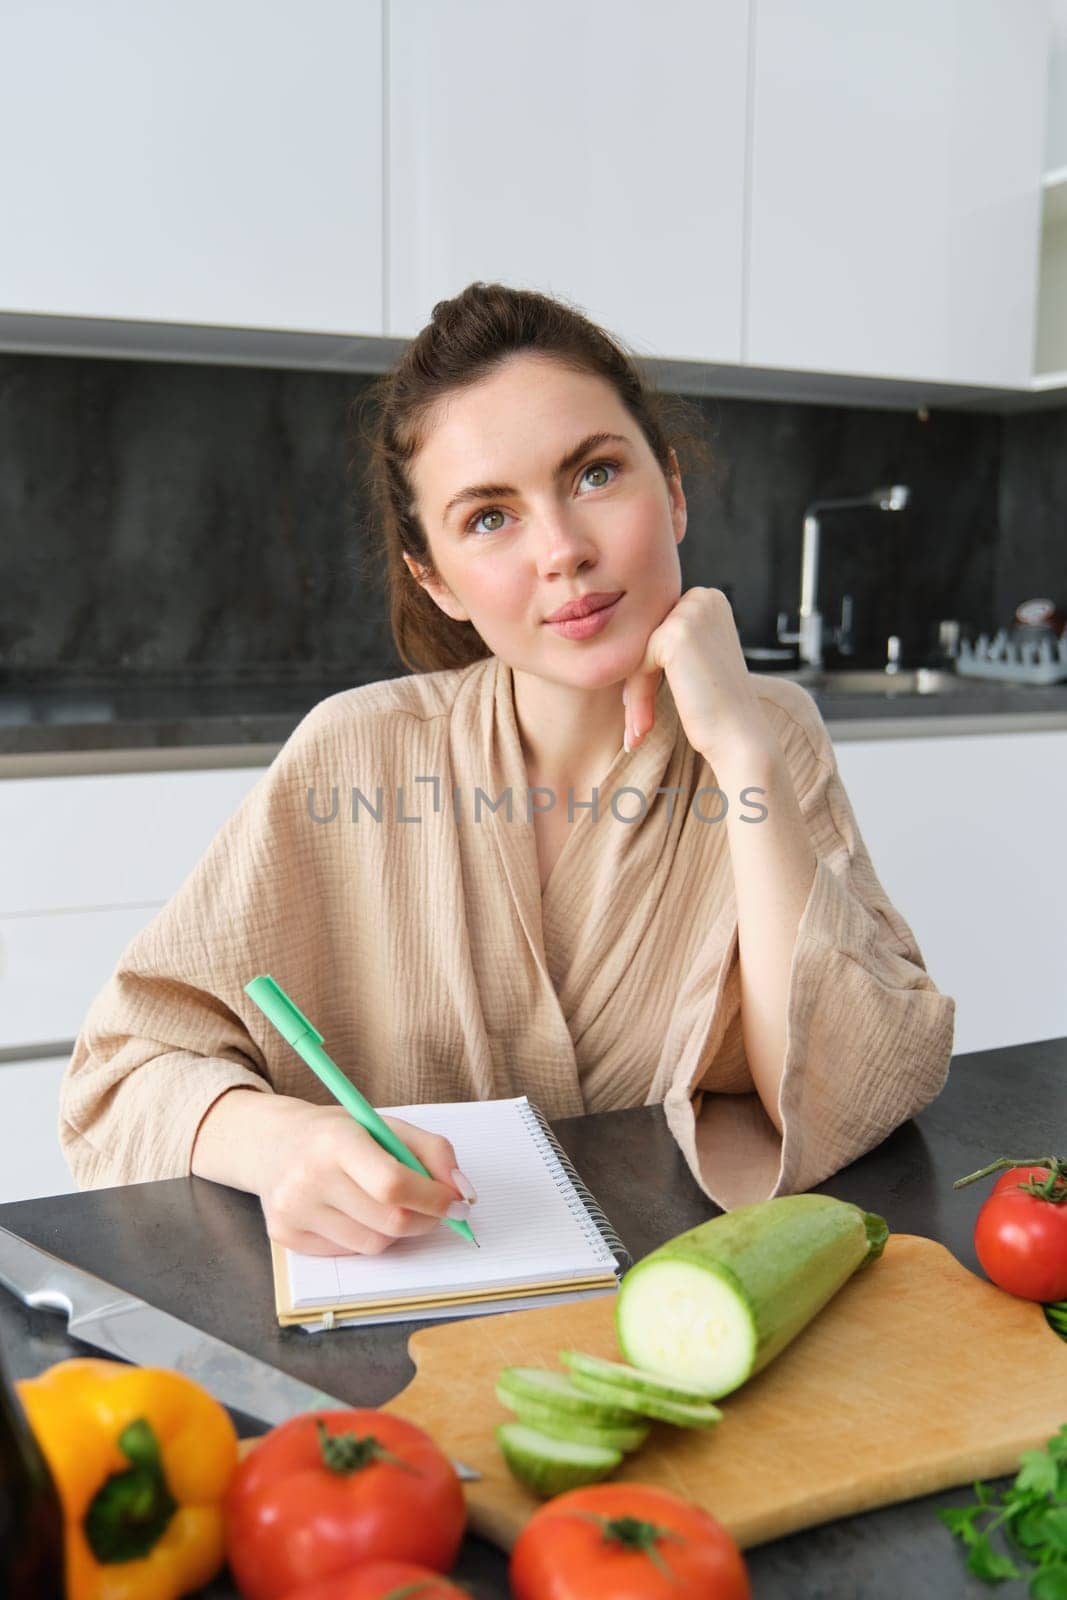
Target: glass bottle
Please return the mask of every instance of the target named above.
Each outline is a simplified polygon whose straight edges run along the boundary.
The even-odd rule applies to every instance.
[[[0,1351],[0,1594],[7,1600],[65,1600],[63,1511],[50,1470],[32,1432]]]

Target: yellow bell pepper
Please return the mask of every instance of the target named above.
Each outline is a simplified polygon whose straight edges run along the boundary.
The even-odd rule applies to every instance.
[[[237,1462],[236,1431],[225,1409],[195,1381],[172,1370],[134,1367],[105,1359],[81,1358],[61,1361],[39,1376],[16,1384],[32,1430],[50,1466],[63,1507],[66,1532],[67,1600],[176,1600],[209,1582],[222,1567],[224,1556],[223,1499]]]

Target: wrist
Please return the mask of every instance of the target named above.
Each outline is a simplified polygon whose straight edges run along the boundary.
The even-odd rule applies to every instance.
[[[733,740],[724,740],[714,752],[702,752],[708,764],[719,778],[726,781],[733,790],[749,785],[767,785],[782,767],[784,759],[780,746],[771,731],[764,735],[747,730]]]
[[[193,1175],[257,1194],[263,1169],[264,1140],[271,1139],[284,1106],[291,1098],[235,1084],[226,1089],[213,1101],[199,1123],[190,1157],[190,1170]]]

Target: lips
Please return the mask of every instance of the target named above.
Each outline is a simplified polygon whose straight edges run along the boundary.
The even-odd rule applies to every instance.
[[[607,593],[591,593],[572,601],[544,620],[548,622],[560,622],[584,617],[609,606],[621,597],[622,591]]]

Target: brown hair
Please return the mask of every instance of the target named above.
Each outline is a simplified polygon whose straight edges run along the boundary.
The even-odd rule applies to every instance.
[[[466,666],[492,653],[472,624],[447,617],[416,580],[402,558],[406,552],[429,577],[436,576],[428,539],[417,515],[409,466],[422,444],[428,414],[445,396],[476,384],[512,355],[522,352],[542,352],[575,371],[606,378],[640,427],[666,478],[673,472],[668,449],[691,447],[699,458],[706,458],[706,447],[688,406],[677,396],[664,394],[644,379],[627,348],[567,302],[535,291],[475,281],[454,298],[436,303],[432,316],[392,369],[373,384],[354,407],[357,417],[370,404],[378,413],[370,433],[361,428],[370,452],[364,477],[370,512],[366,525],[370,556],[382,568],[393,637],[399,655],[411,671],[434,671]]]

